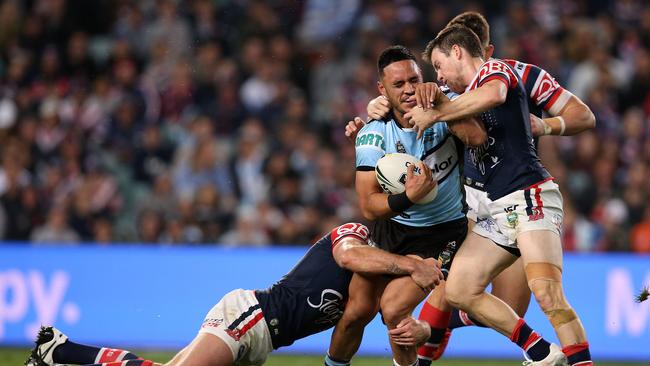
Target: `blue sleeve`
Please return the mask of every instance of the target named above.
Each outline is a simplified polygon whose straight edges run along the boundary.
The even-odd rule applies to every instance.
[[[356,166],[357,170],[374,170],[377,162],[380,158],[384,156],[386,152],[385,147],[384,124],[380,122],[373,123],[369,123],[361,129],[356,139],[355,145],[356,155]]]

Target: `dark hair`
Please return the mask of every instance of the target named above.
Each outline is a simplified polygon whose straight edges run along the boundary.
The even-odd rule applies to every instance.
[[[380,77],[383,77],[384,73],[384,68],[393,63],[404,60],[411,60],[417,62],[415,57],[408,48],[400,45],[393,45],[383,50],[378,59],[377,64],[378,72]]]
[[[472,57],[484,57],[483,48],[477,35],[467,27],[459,25],[452,25],[439,32],[435,39],[434,39],[428,43],[423,54],[423,58],[429,62],[430,62],[432,51],[437,48],[441,50],[445,55],[449,55],[452,47],[457,45],[467,50]]]
[[[479,38],[484,48],[490,44],[490,35],[489,33],[490,29],[489,24],[483,15],[477,12],[468,11],[460,14],[453,18],[447,25],[447,27],[455,25],[459,25],[464,26],[468,28],[474,32]]]

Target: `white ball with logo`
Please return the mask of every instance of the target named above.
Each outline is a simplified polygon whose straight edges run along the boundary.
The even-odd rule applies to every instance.
[[[385,193],[392,194],[398,194],[404,192],[408,166],[412,164],[416,166],[414,173],[416,175],[421,174],[420,169],[416,168],[421,161],[415,157],[411,155],[403,153],[388,153],[378,160],[375,170],[378,183],[382,188]],[[437,185],[425,196],[416,202],[416,204],[427,204],[434,200],[437,195],[438,189]]]

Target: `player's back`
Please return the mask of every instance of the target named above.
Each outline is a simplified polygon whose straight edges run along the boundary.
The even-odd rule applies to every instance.
[[[338,266],[334,259],[332,252],[333,236],[337,229],[331,233],[327,234],[314,244],[288,274],[268,289],[255,291],[269,328],[274,348],[290,345],[296,340],[325,330],[335,325],[342,315],[344,307],[348,297],[348,288],[352,273]],[[334,237],[334,241],[341,238]]]

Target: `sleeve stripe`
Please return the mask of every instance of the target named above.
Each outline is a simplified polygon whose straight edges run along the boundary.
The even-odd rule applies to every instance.
[[[573,94],[563,88],[559,88],[557,93],[554,94],[549,100],[544,107],[544,110],[548,111],[552,116],[557,116],[567,103],[573,95]]]
[[[478,86],[479,87],[492,80],[499,80],[505,83],[506,87],[510,89],[509,81],[507,76],[504,75],[504,73],[493,73],[481,81]]]
[[[353,232],[349,232],[337,237],[332,243],[332,248],[339,244],[340,241],[345,238],[351,236],[353,236],[365,243],[367,243],[367,237],[366,237],[359,233]]]
[[[375,171],[375,167],[371,166],[367,166],[364,165],[356,167],[356,171]]]

